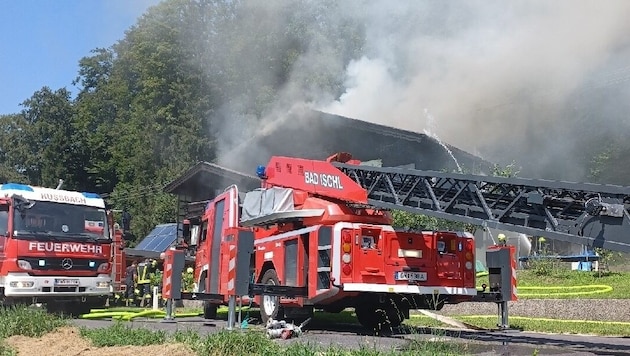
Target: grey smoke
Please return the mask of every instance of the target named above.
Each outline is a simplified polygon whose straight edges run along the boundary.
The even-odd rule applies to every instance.
[[[447,143],[499,163],[516,162],[524,166],[524,174],[534,177],[585,180],[588,172],[585,163],[590,155],[623,138],[629,131],[628,109],[630,42],[630,2],[621,0],[601,2],[583,0],[531,1],[348,1],[323,9],[327,24],[338,24],[349,19],[364,24],[366,42],[362,52],[348,59],[335,55],[336,38],[315,37],[295,64],[288,83],[265,113],[247,113],[247,106],[237,99],[223,106],[225,120],[219,120],[230,137],[221,144],[222,160],[234,159],[228,153],[243,140],[281,126],[281,121],[292,108],[306,106],[341,115],[419,132],[429,129]],[[264,16],[249,18],[260,22],[262,30],[282,25],[288,9],[298,3],[310,11],[317,9],[317,2],[279,1],[271,5],[248,2],[254,10],[265,9]],[[344,88],[339,92],[322,91],[316,86],[305,85],[304,77],[313,73],[343,73]],[[434,127],[428,128],[425,108],[435,117]],[[261,76],[252,81],[261,85],[270,80],[261,69]],[[312,27],[322,26],[322,22],[313,16]],[[257,63],[250,56],[247,65],[256,67]],[[609,136],[609,142],[600,141]]]

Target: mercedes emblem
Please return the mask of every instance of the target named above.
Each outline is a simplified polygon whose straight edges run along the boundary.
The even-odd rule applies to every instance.
[[[61,262],[61,267],[66,270],[68,270],[72,268],[73,267],[73,263],[71,259],[69,258],[64,258]]]

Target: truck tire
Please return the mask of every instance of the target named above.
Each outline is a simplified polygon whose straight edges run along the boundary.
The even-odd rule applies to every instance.
[[[216,319],[217,315],[218,305],[210,303],[211,302],[205,301],[204,300],[203,307],[203,317],[206,319]]]
[[[363,304],[355,306],[355,312],[358,322],[365,328],[372,331],[380,328],[385,319],[384,314],[377,306],[372,304],[371,305]]]
[[[385,311],[387,318],[386,323],[392,328],[396,328],[400,327],[402,323],[405,319],[405,312],[401,306],[392,306],[385,309]],[[406,313],[408,315],[408,308]]]
[[[374,304],[363,304],[356,307],[355,308],[357,319],[361,325],[365,328],[378,333],[396,328],[400,326],[404,320],[404,314],[392,306],[385,306]]]
[[[282,309],[280,303],[279,297],[275,296],[265,295],[261,295],[261,299],[260,312],[262,321],[265,325],[270,319],[275,319],[279,317],[283,317]],[[268,269],[263,275],[261,282],[263,284],[276,285],[280,284],[277,273],[274,269]]]

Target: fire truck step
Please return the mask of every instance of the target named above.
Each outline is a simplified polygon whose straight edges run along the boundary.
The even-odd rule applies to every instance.
[[[289,297],[299,297],[308,295],[308,287],[296,287],[276,285],[263,284],[257,283],[250,284],[250,291],[249,296],[260,295],[269,295]]]

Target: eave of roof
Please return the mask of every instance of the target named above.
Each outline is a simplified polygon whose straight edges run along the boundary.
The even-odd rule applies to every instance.
[[[180,194],[183,186],[187,184],[192,178],[199,175],[208,174],[233,181],[236,183],[243,183],[249,185],[254,185],[259,184],[260,180],[256,177],[242,173],[236,171],[210,162],[200,161],[189,169],[181,176],[177,178],[165,186],[163,190],[164,192],[174,194]]]

